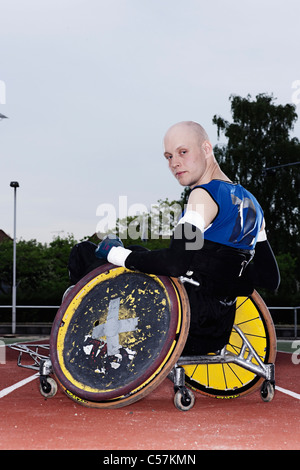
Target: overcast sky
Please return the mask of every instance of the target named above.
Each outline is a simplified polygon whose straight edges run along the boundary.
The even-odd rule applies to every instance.
[[[118,213],[119,196],[128,196],[128,206],[139,203],[149,207],[160,199],[178,199],[183,189],[170,173],[163,155],[163,136],[170,125],[183,120],[193,120],[201,123],[209,133],[213,144],[218,143],[216,128],[212,123],[214,113],[231,120],[229,96],[265,93],[274,94],[278,104],[291,103],[300,94],[291,86],[297,81],[300,90],[300,4],[299,0],[184,0],[0,0],[0,112],[10,118],[0,121],[0,228],[13,236],[13,189],[8,185],[15,179],[20,185],[17,194],[17,238],[48,242],[58,235],[74,234],[77,240],[94,233],[101,217],[95,214],[100,204],[112,204]],[[297,121],[294,134],[300,138],[300,125]]]

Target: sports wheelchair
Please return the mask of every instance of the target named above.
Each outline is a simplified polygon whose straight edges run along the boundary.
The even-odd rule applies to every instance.
[[[49,398],[55,395],[59,384],[68,397],[85,406],[100,408],[116,408],[128,405],[144,397],[153,390],[167,377],[172,380],[174,387],[174,404],[178,410],[187,411],[193,407],[195,400],[195,392],[217,398],[235,398],[259,389],[262,400],[267,402],[273,400],[275,389],[275,374],[276,338],[274,326],[268,309],[256,291],[249,297],[238,297],[235,320],[229,342],[221,351],[206,355],[185,357],[181,355],[188,335],[190,318],[189,300],[184,286],[185,278],[177,279],[131,271],[106,263],[89,273],[67,292],[53,322],[49,345],[25,345],[17,344],[10,346],[19,351],[18,366],[39,370],[40,380],[40,391],[43,396]],[[28,353],[34,362],[31,366],[22,364],[22,353]]]

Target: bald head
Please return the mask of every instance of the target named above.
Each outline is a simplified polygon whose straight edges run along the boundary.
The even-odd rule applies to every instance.
[[[164,139],[164,155],[167,160],[170,169],[181,185],[193,187],[197,184],[204,184],[204,182],[209,182],[218,169],[218,165],[213,153],[213,148],[205,129],[199,124],[192,121],[183,121],[172,126],[167,132]]]
[[[165,136],[165,141],[169,138],[171,138],[176,135],[183,133],[193,134],[193,137],[197,140],[199,145],[201,145],[205,141],[209,141],[209,139],[208,135],[203,127],[199,124],[193,121],[182,121],[170,127]]]

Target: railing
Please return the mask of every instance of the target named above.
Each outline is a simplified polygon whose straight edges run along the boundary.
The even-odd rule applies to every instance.
[[[293,310],[294,312],[294,337],[296,340],[297,336],[297,331],[298,329],[297,324],[298,326],[297,312],[300,307],[300,306],[294,307],[283,307],[279,306],[281,307],[268,307],[269,310]]]
[[[35,309],[44,309],[42,308],[49,309],[57,309],[60,307],[58,306],[44,306],[36,305],[32,306],[28,305],[16,305],[15,308],[20,308],[24,309],[28,308]],[[16,332],[16,319],[13,314],[13,316],[11,325],[11,329],[13,336]],[[0,305],[0,308],[7,308],[12,309],[12,305]]]
[[[36,305],[32,306],[26,305],[16,305],[16,308],[33,308],[40,309],[44,308],[53,309],[55,308],[57,309],[61,306],[42,306]],[[12,308],[12,305],[0,305],[0,308]]]
[[[287,307],[283,306],[274,307],[272,306],[267,308],[270,310],[293,310],[294,312],[294,326],[293,324],[294,332],[294,338],[296,339],[298,335],[297,333],[298,327],[298,317],[297,313],[300,308],[300,306],[294,307]],[[32,306],[28,305],[16,305],[16,308],[20,308],[27,309],[25,308],[44,309],[42,308],[49,309],[57,309],[61,306],[42,306],[36,305]],[[0,308],[12,308],[12,305],[0,305]]]

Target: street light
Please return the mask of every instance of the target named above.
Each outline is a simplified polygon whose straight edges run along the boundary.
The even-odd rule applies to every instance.
[[[267,168],[263,168],[262,172],[262,176],[264,177],[268,175],[268,173],[271,175],[275,174],[275,173],[277,169],[289,166],[297,165],[300,164],[300,161],[296,161],[298,162],[289,163],[275,166]]]
[[[19,188],[19,183],[16,181],[14,181],[10,183],[10,187],[14,187],[14,232],[13,253],[13,277],[12,298],[12,334],[15,334],[16,330],[16,193],[18,186]]]

